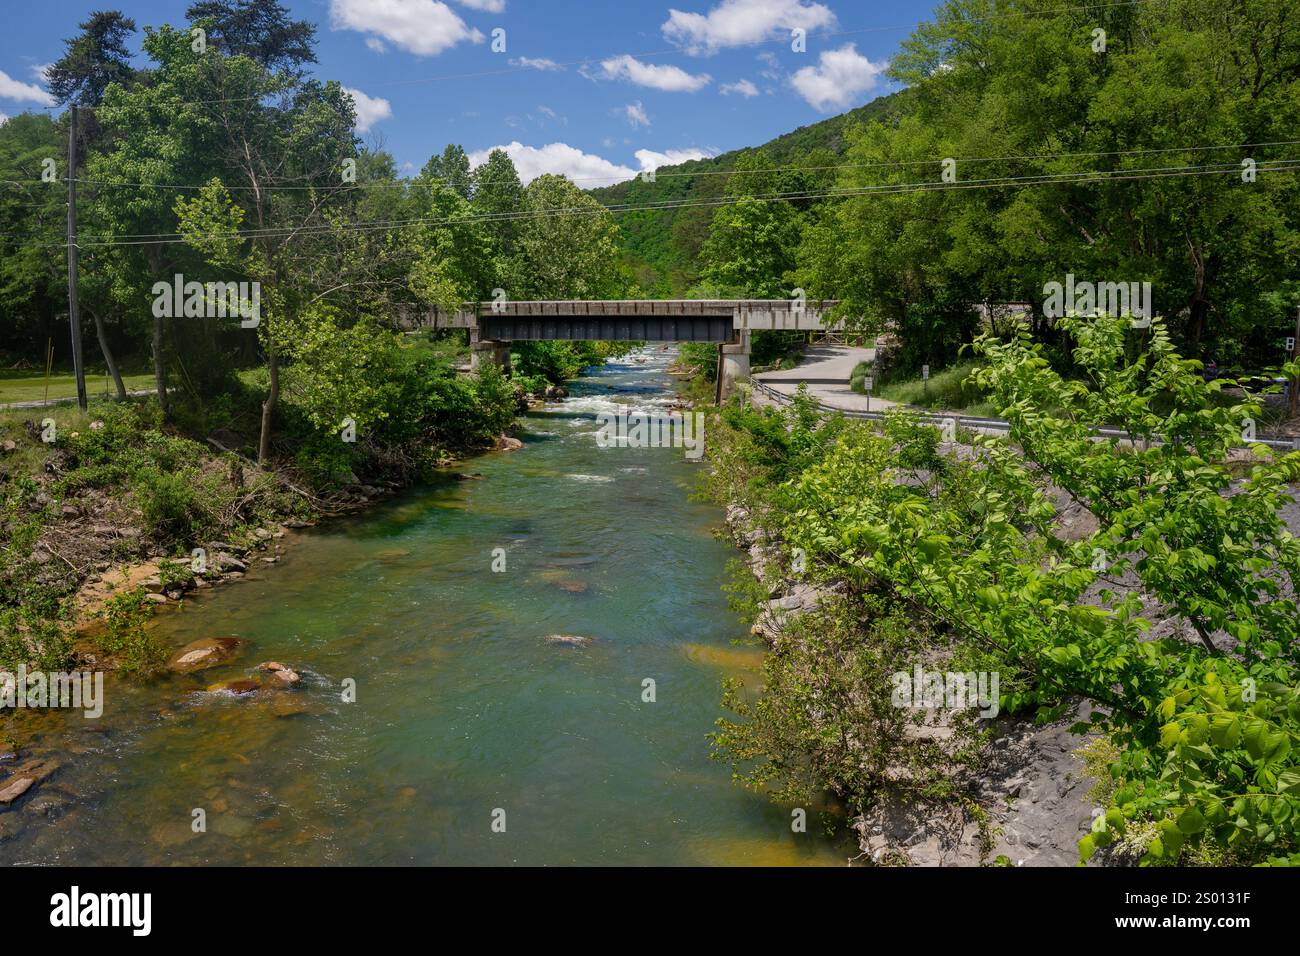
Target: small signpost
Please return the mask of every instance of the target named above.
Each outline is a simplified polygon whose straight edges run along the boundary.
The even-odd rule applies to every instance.
[[[865,391],[867,401],[866,410],[870,413],[870,397],[873,385],[873,376],[865,376],[864,381],[864,393]]]
[[[922,366],[923,389],[926,394],[928,394],[928,382],[930,375],[930,367],[927,363]]]

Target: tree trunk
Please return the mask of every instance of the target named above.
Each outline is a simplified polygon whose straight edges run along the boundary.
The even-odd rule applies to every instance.
[[[114,382],[118,399],[124,402],[128,397],[127,392],[111,351],[109,347],[101,314],[98,309],[90,310],[94,322],[100,349],[108,370]]]
[[[1205,326],[1205,322],[1209,303],[1203,299],[1197,298],[1190,303],[1190,313],[1187,331],[1187,350],[1194,358],[1199,356],[1201,341]]]
[[[268,348],[268,367],[270,379],[270,384],[267,397],[262,406],[261,428],[259,441],[258,460],[259,465],[265,466],[269,458],[270,450],[270,442],[274,412],[278,401],[279,387],[278,357],[274,345],[270,344]]]
[[[168,399],[163,352],[163,318],[155,316],[153,325],[152,350],[156,391],[159,405],[165,418],[168,413]]]

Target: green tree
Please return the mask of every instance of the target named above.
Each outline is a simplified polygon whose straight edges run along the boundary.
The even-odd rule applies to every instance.
[[[791,275],[802,230],[802,217],[793,202],[778,197],[798,195],[807,191],[807,179],[796,171],[770,172],[770,160],[766,152],[760,150],[742,155],[729,179],[725,195],[736,201],[720,206],[715,213],[700,254],[702,279],[723,297],[788,298],[792,293]]]
[[[76,102],[81,105],[97,105],[110,84],[128,85],[135,75],[126,41],[137,31],[135,22],[118,11],[98,11],[80,24],[81,34],[65,42],[65,53],[48,68],[46,75],[51,93],[60,104]]]

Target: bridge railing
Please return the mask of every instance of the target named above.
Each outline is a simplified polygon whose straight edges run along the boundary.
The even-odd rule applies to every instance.
[[[925,422],[941,427],[946,421],[955,420],[957,426],[972,431],[984,430],[1010,432],[1011,423],[1001,419],[942,414],[911,409]],[[875,421],[885,421],[887,413],[840,408],[815,400],[814,405],[821,411],[840,414],[847,418]],[[1300,435],[1293,438],[1256,439],[1243,445],[1258,444],[1284,451],[1300,451]],[[792,404],[793,398],[755,378],[750,384],[754,390],[781,404]],[[1091,432],[1098,438],[1116,438],[1123,440],[1134,441],[1132,437],[1125,429],[1095,428]]]

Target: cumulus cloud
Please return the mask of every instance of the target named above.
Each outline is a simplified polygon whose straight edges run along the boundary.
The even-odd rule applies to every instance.
[[[352,97],[355,107],[357,132],[364,133],[369,131],[374,123],[392,116],[391,104],[388,100],[377,97],[372,97],[359,90],[344,86],[343,91]]]
[[[641,102],[641,101],[626,105],[623,109],[624,114],[629,124],[635,127],[642,126],[649,127],[651,122]]]
[[[674,166],[688,161],[709,158],[717,154],[715,152],[693,148],[682,150],[669,150],[661,152],[645,149],[637,150],[635,155],[642,170],[652,170],[665,166]]]
[[[515,142],[471,153],[469,158],[474,167],[486,162],[492,149],[501,149],[513,160],[522,182],[526,184],[544,174],[557,174],[565,176],[584,188],[608,185],[633,178],[637,171],[611,162],[595,154],[589,154],[560,141],[538,148]]]
[[[755,97],[759,92],[756,86],[750,81],[745,78],[739,81],[721,86],[720,91],[722,95],[737,94],[746,98]]]
[[[504,12],[506,5],[505,0],[457,0],[462,6],[481,11],[492,13],[500,13]]]
[[[823,112],[848,107],[863,94],[876,87],[879,76],[887,69],[887,62],[874,63],[856,51],[855,45],[851,43],[837,50],[822,52],[818,65],[804,67],[792,75],[790,81],[795,90],[814,108]]]
[[[333,29],[347,29],[373,35],[420,56],[435,55],[464,41],[480,42],[484,39],[481,32],[468,26],[447,4],[438,0],[330,0],[331,25]]]
[[[0,70],[0,98],[39,103],[44,106],[54,106],[56,102],[53,96],[45,90],[38,86],[13,79],[5,71]]]
[[[565,69],[562,65],[548,58],[540,58],[520,57],[508,60],[511,66],[535,69],[542,71],[559,71]]]
[[[601,75],[607,79],[623,79],[637,85],[669,92],[695,92],[712,82],[709,74],[691,74],[676,66],[666,65],[645,64],[626,54],[601,61]]]
[[[692,13],[670,9],[669,18],[661,27],[664,37],[694,54],[709,54],[723,48],[757,43],[798,28],[808,31],[833,26],[837,22],[834,14],[827,6],[805,0],[723,0],[706,14]]]

